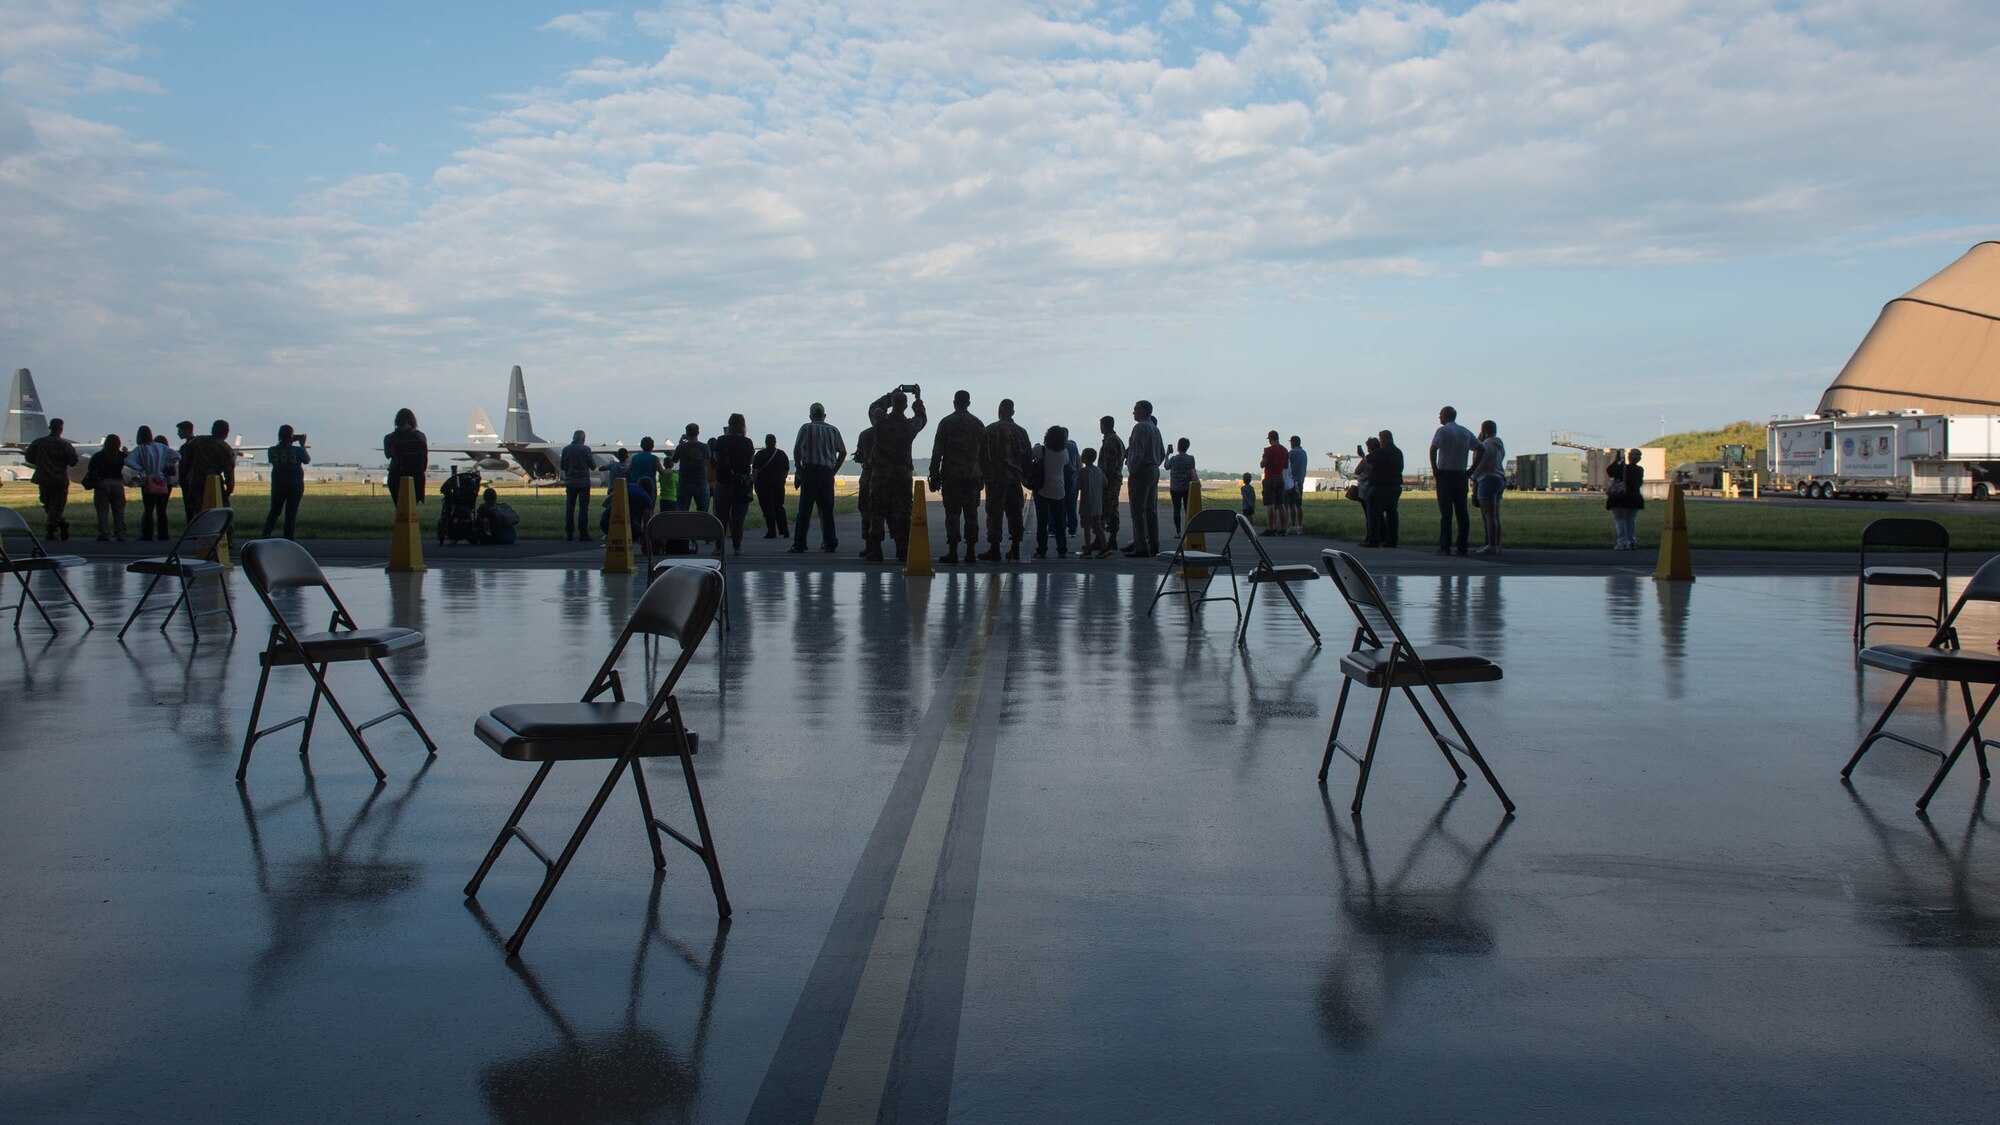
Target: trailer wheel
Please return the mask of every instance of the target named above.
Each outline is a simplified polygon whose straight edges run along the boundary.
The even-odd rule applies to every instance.
[[[1794,489],[1795,494],[1800,498],[1806,498],[1811,495],[1808,483],[1804,481],[1795,482]]]
[[[1975,482],[1973,486],[1971,495],[1974,500],[1986,500],[1990,498],[1991,491],[1989,485],[1985,482]]]

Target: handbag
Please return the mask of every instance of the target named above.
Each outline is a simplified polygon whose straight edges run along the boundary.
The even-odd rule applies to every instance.
[[[1289,492],[1297,486],[1292,471],[1288,468],[1281,473],[1281,485],[1284,490]]]
[[[160,474],[150,474],[144,480],[142,486],[144,494],[151,496],[164,497],[170,495],[173,485],[170,479]]]

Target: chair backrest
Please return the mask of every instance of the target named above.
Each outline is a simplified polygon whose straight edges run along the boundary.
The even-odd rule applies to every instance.
[[[1203,509],[1187,519],[1177,551],[1186,550],[1188,537],[1199,534],[1204,536],[1203,550],[1216,555],[1229,556],[1238,525],[1239,513],[1227,508],[1218,507]]]
[[[1975,602],[2000,602],[2000,556],[1995,556],[1980,566],[1970,579],[1931,643],[1933,648],[1943,645],[1947,637],[1951,636],[1957,619],[1966,605]]]
[[[241,564],[253,587],[261,593],[296,587],[330,587],[330,583],[319,565],[307,550],[292,541],[281,539],[259,539],[245,544],[241,552]]]
[[[1326,549],[1321,552],[1322,565],[1338,591],[1356,618],[1364,638],[1374,647],[1384,647],[1392,643],[1400,643],[1408,650],[1409,644],[1371,575],[1353,555],[1334,549]]]
[[[723,579],[717,571],[705,567],[679,566],[669,568],[649,585],[583,697],[588,702],[606,689],[618,689],[617,663],[633,636],[670,637],[680,645],[680,654],[654,694],[648,710],[648,722],[655,718],[713,622],[723,597]]]
[[[1263,545],[1259,535],[1254,527],[1240,511],[1231,511],[1237,522],[1238,530],[1252,547],[1258,559],[1259,567],[1266,569],[1275,569],[1275,563]]]
[[[226,507],[201,510],[190,520],[170,550],[168,557],[178,559],[192,555],[199,558],[213,558],[218,545],[233,529],[233,509]]]
[[[14,509],[0,506],[0,559],[9,558],[5,541],[8,535],[23,535],[30,541],[30,555],[40,555],[44,552],[39,540],[23,517]]]
[[[649,518],[644,526],[641,536],[645,550],[649,558],[658,552],[658,545],[671,541],[694,540],[722,544],[727,534],[721,521],[711,513],[691,510],[658,512]]]
[[[1861,548],[1864,555],[1869,548],[1885,547],[1945,551],[1949,551],[1950,539],[1948,530],[1935,520],[1903,517],[1875,519],[1864,528],[1861,539]]]

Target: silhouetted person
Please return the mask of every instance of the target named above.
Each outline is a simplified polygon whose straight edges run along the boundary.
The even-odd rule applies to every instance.
[[[188,486],[189,474],[192,467],[192,460],[189,455],[190,448],[196,437],[194,423],[183,419],[176,426],[178,445],[175,462],[178,482],[182,490],[184,518],[190,521],[200,509],[202,498],[194,493]]]
[[[793,529],[792,553],[803,553],[814,509],[818,509],[822,525],[823,549],[831,554],[838,546],[833,514],[835,474],[848,458],[848,452],[839,430],[825,421],[825,409],[820,403],[812,403],[809,412],[809,421],[802,425],[796,436],[792,456],[800,498]]]
[[[167,505],[176,481],[178,454],[166,444],[164,434],[156,438],[150,427],[142,425],[137,432],[134,447],[126,454],[126,464],[139,479],[142,504],[140,541],[169,538]]]
[[[388,464],[386,483],[392,507],[398,502],[402,479],[412,479],[415,502],[421,505],[424,501],[429,449],[426,435],[418,427],[417,416],[408,407],[397,410],[394,421],[394,429],[383,439],[383,452]]]
[[[981,446],[981,452],[986,501],[986,521],[988,549],[978,557],[987,561],[1001,561],[1000,547],[1003,518],[1009,534],[1009,547],[1005,555],[1007,561],[1019,561],[1024,528],[1023,476],[1032,446],[1028,433],[1014,421],[1015,405],[1012,399],[1002,399],[997,406],[998,420],[986,427]]]
[[[752,473],[753,485],[766,527],[765,539],[789,537],[785,506],[785,484],[790,472],[790,461],[784,450],[778,447],[776,434],[766,434],[763,447],[753,456]]]
[[[856,493],[857,501],[857,514],[863,527],[864,545],[858,556],[866,558],[871,550],[865,539],[869,521],[869,510],[871,498],[874,433],[872,427],[862,429],[858,435],[852,459],[859,468]]]
[[[1177,452],[1168,458],[1166,464],[1174,529],[1177,537],[1182,534],[1184,516],[1190,490],[1198,485],[1196,459],[1189,453],[1190,441],[1184,437],[1177,441]]]
[[[1461,556],[1469,554],[1469,514],[1467,502],[1471,453],[1477,440],[1471,431],[1456,423],[1456,409],[1445,405],[1438,414],[1440,424],[1433,437],[1429,453],[1440,517],[1439,545],[1436,554],[1449,555],[1453,550],[1452,523],[1457,520],[1456,553]]]
[[[1161,467],[1168,458],[1164,440],[1153,417],[1153,406],[1148,400],[1138,400],[1133,409],[1134,424],[1127,440],[1127,478],[1133,524],[1133,542],[1125,554],[1136,557],[1149,557],[1159,554],[1157,508],[1157,492]]]
[[[869,415],[874,435],[868,517],[863,529],[869,552],[864,556],[874,561],[886,561],[881,546],[885,531],[896,545],[896,561],[905,561],[910,510],[913,497],[914,440],[928,421],[919,386],[912,384],[889,391],[869,406]]]
[[[684,511],[691,509],[708,512],[711,506],[711,491],[709,479],[710,446],[700,438],[699,424],[689,423],[673,454],[673,459],[679,473],[677,508]]]
[[[269,538],[281,514],[283,519],[283,539],[294,539],[298,509],[303,496],[303,467],[311,461],[304,435],[297,435],[293,426],[280,425],[275,443],[267,451],[267,460],[270,466],[271,500],[262,535]]]
[[[740,412],[729,415],[724,433],[715,440],[714,451],[718,514],[730,538],[734,553],[741,554],[744,525],[752,495],[752,474],[756,451],[755,443],[747,435],[747,421]]]
[[[188,443],[182,456],[190,462],[187,473],[188,489],[197,497],[202,508],[207,508],[207,483],[211,478],[219,481],[219,506],[227,507],[233,494],[236,453],[228,442],[230,427],[228,421],[219,419],[213,422],[210,433],[195,438]]]
[[[1505,471],[1506,453],[1504,443],[1497,433],[1497,424],[1490,419],[1481,423],[1471,474],[1475,500],[1481,512],[1485,544],[1474,553],[1499,554],[1502,547],[1501,501],[1507,486]]]
[[[981,446],[986,426],[969,411],[970,393],[961,389],[954,394],[954,410],[941,420],[935,433],[928,474],[930,487],[942,494],[947,551],[937,561],[958,564],[961,539],[965,544],[964,562],[974,562],[978,539],[978,507],[983,478]]]
[[[117,541],[125,541],[125,510],[126,502],[124,478],[125,452],[120,435],[108,434],[101,449],[91,457],[86,467],[85,480],[92,495],[98,526],[97,541],[107,541],[114,533]]]
[[[565,540],[591,541],[588,524],[591,487],[596,469],[594,455],[585,441],[585,432],[580,429],[573,431],[573,440],[561,450],[558,467],[565,485]]]
[[[1120,523],[1118,498],[1122,495],[1127,452],[1124,441],[1117,433],[1117,422],[1114,416],[1108,415],[1100,417],[1100,445],[1098,451],[1097,466],[1104,477],[1104,501],[1101,512],[1102,538],[1098,552],[1099,557],[1106,556],[1118,546]]]
[[[1399,541],[1399,509],[1405,466],[1404,452],[1394,443],[1392,431],[1384,430],[1378,434],[1379,447],[1370,454],[1370,504],[1376,525],[1369,538],[1382,548],[1395,548]]]

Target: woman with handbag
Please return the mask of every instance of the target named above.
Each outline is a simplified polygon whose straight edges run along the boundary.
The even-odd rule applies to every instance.
[[[282,512],[284,539],[294,539],[298,509],[303,495],[303,466],[310,463],[305,436],[296,434],[293,426],[286,424],[279,427],[276,443],[267,449],[267,460],[270,466],[270,504],[262,534],[269,539]]]
[[[115,531],[116,541],[125,541],[125,513],[126,501],[124,475],[125,452],[118,434],[108,434],[100,451],[92,456],[87,464],[83,484],[94,500],[98,528],[97,541],[107,541]]]
[[[169,538],[167,508],[174,486],[179,455],[165,440],[164,435],[156,437],[149,426],[142,425],[138,428],[134,447],[126,453],[125,464],[139,479],[142,504],[140,541],[165,540]]]
[[[1637,513],[1643,509],[1641,451],[1637,448],[1628,450],[1626,462],[1621,463],[1614,459],[1607,468],[1606,507],[1612,514],[1616,537],[1613,550],[1633,550],[1638,548],[1636,525]]]

